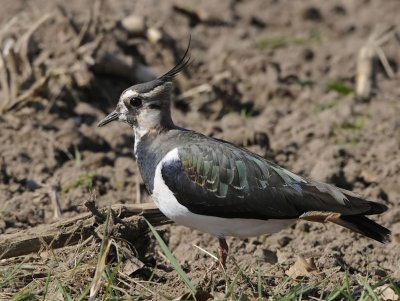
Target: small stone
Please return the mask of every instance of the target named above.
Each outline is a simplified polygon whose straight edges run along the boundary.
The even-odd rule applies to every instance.
[[[318,22],[322,21],[323,18],[321,13],[319,9],[315,7],[308,7],[303,13],[303,19],[306,20]]]
[[[151,43],[155,44],[159,42],[162,38],[162,34],[161,31],[155,28],[149,28],[147,31],[147,38]]]
[[[145,30],[145,21],[144,17],[135,15],[132,15],[125,17],[121,22],[122,27],[127,31],[132,34],[136,34],[143,33]]]
[[[387,301],[392,300],[390,301],[395,301],[399,300],[399,296],[392,288],[389,284],[385,284],[383,285],[378,287],[374,290],[379,296],[379,300],[383,300]]]
[[[310,232],[310,228],[311,228],[310,224],[306,222],[301,221],[297,223],[296,228],[297,229],[298,229],[303,232],[309,233]]]
[[[374,271],[374,275],[378,276],[379,277],[383,278],[387,276],[387,272],[385,270],[381,269],[375,269]]]
[[[278,241],[277,241],[280,247],[284,247],[289,244],[292,239],[293,238],[286,236],[284,236],[280,238],[279,237]]]
[[[26,179],[25,184],[26,188],[29,190],[33,191],[40,187],[34,180],[30,179]]]
[[[267,263],[274,264],[278,262],[278,258],[276,252],[266,249],[257,249],[255,253],[253,254],[257,257],[261,259],[265,262]]]
[[[276,252],[266,249],[264,249],[263,252],[263,258],[264,262],[272,264],[276,264],[278,261],[277,255]]]
[[[333,8],[333,11],[335,14],[343,16],[346,15],[346,10],[343,6],[339,5],[335,5]]]
[[[310,49],[308,48],[303,51],[302,55],[305,61],[309,61],[308,62],[313,60],[315,56],[314,52]]]
[[[269,138],[267,134],[263,132],[255,132],[254,135],[254,139],[255,143],[261,146],[262,147],[266,147],[264,148],[270,149],[270,142]]]
[[[252,244],[258,246],[256,245],[261,245],[262,243],[262,242],[256,239],[252,241]]]

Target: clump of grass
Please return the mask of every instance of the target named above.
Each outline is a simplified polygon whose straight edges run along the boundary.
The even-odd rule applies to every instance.
[[[353,118],[334,125],[334,130],[336,138],[336,144],[344,146],[353,146],[357,145],[360,141],[356,136],[355,138],[356,133],[364,128],[366,123],[369,118],[369,114],[362,114],[356,116]]]
[[[322,39],[320,34],[317,30],[313,30],[309,36],[310,37],[283,36],[285,35],[265,37],[258,40],[256,44],[258,48],[263,50],[270,49],[274,49],[285,48],[294,45],[308,45],[314,43],[320,43]]]
[[[189,293],[177,298],[176,300],[195,300],[194,295],[199,300],[271,300],[278,301],[311,300],[332,301],[341,300],[358,301],[383,300],[382,293],[378,288],[385,286],[395,294],[400,295],[399,281],[388,277],[378,280],[374,280],[366,276],[352,274],[346,270],[341,277],[334,277],[338,272],[337,268],[327,271],[318,277],[295,279],[280,276],[276,277],[272,274],[264,275],[258,265],[254,267],[248,266],[243,262],[230,265],[228,270],[221,274],[216,270],[211,279],[211,285],[221,281],[221,276],[225,284],[225,292],[219,291],[219,295],[212,288],[210,293],[200,290],[195,293],[195,288],[155,229],[149,225],[160,246],[174,269],[178,272],[178,276],[170,282],[174,286],[188,286]],[[13,295],[0,293],[0,300],[59,300],[88,300],[91,286],[102,283],[96,295],[92,295],[92,300],[151,300],[156,297],[168,300],[159,290],[159,283],[153,280],[153,274],[148,281],[125,275],[118,271],[121,267],[119,258],[117,263],[106,263],[105,259],[108,252],[110,241],[107,221],[103,231],[103,238],[100,246],[98,241],[94,244],[88,241],[76,248],[72,257],[74,264],[58,264],[66,261],[65,253],[58,249],[53,253],[56,257],[50,258],[53,262],[46,277],[40,277],[32,281],[27,276],[33,272],[21,269],[20,265],[14,268],[16,272],[12,277],[17,282],[24,282],[17,285],[6,283],[8,288],[10,284],[20,291]],[[43,263],[35,265],[34,274],[43,275]],[[74,261],[81,256],[85,257],[84,261]],[[202,298],[200,292],[208,298]]]
[[[354,119],[350,120],[347,120],[338,125],[337,128],[344,130],[362,130],[364,127],[366,123],[369,118],[369,115],[367,114],[363,114],[361,115],[357,115]]]
[[[97,176],[97,174],[95,173],[84,173],[80,175],[77,178],[62,188],[62,192],[67,193],[72,189],[79,188],[87,192],[93,189],[94,183]]]
[[[346,96],[353,93],[353,88],[347,84],[343,82],[337,81],[332,81],[327,83],[326,84],[326,89],[330,91],[334,91],[340,94],[341,95]]]
[[[363,129],[364,126],[366,122],[367,118],[365,115],[361,115],[363,116],[359,116],[356,118],[351,122],[346,124],[347,128],[350,129],[355,130],[359,130]]]

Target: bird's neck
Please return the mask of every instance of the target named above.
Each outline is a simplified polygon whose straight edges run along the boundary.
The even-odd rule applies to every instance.
[[[139,170],[147,189],[151,193],[153,189],[154,174],[157,166],[167,153],[181,144],[180,133],[186,131],[175,127],[175,129],[170,129],[157,133],[153,132],[141,133],[139,129],[135,129],[135,154]]]
[[[140,142],[145,135],[146,138],[151,140],[156,138],[160,134],[167,132],[172,129],[175,129],[176,127],[171,118],[170,114],[152,114],[154,115],[149,114],[146,118],[139,118],[137,124],[133,127],[135,138],[134,153],[137,159],[138,157],[137,150]]]

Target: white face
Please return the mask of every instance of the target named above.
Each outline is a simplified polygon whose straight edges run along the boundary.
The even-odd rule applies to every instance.
[[[118,110],[121,114],[119,116],[119,120],[122,121],[127,122],[128,118],[127,118],[129,111],[127,107],[126,103],[128,103],[130,99],[139,95],[140,94],[136,91],[130,89],[125,91],[121,94],[119,102],[117,106]]]
[[[120,99],[123,101],[127,101],[125,100],[132,98],[130,97],[134,97],[138,96],[138,92],[130,89],[125,91],[121,94]]]
[[[155,127],[159,125],[161,121],[162,110],[160,110],[160,105],[161,99],[157,97],[164,87],[163,86],[159,86],[148,92],[144,93],[139,93],[135,90],[131,89],[125,91],[121,94],[119,102],[117,106],[117,110],[120,114],[118,118],[121,121],[127,122],[136,130],[134,131],[146,132],[150,129]],[[131,101],[138,97],[141,101],[138,102],[139,106],[135,106]],[[158,104],[157,108],[153,107]]]
[[[123,121],[127,123],[135,129],[140,128],[146,131],[153,129],[160,128],[164,126],[168,126],[172,123],[169,106],[172,89],[172,82],[164,82],[156,81],[151,84],[146,83],[133,86],[122,93],[119,99],[116,109],[105,118],[99,122],[99,126],[103,126],[115,120]]]

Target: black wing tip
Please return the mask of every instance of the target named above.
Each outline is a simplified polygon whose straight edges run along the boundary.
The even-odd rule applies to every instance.
[[[388,229],[382,226],[366,217],[362,215],[352,215],[348,216],[341,216],[340,219],[346,223],[337,223],[343,226],[361,234],[382,243],[389,243],[391,240],[392,232]]]
[[[179,73],[190,65],[193,61],[194,60],[191,60],[190,48],[191,44],[191,35],[189,35],[189,42],[184,54],[177,64],[170,70],[158,79],[164,82],[170,81]]]
[[[383,204],[370,201],[368,201],[368,202],[370,206],[370,210],[365,214],[380,214],[388,210],[388,208],[387,206]]]
[[[379,214],[383,213],[389,209],[386,205],[372,201],[365,200],[365,199],[359,196],[355,196],[354,194],[350,194],[342,191],[344,194],[352,203],[360,205],[364,207],[365,208],[362,213],[362,214],[369,215]]]

